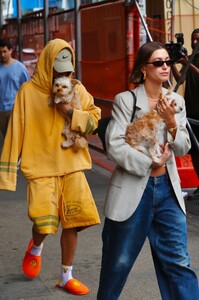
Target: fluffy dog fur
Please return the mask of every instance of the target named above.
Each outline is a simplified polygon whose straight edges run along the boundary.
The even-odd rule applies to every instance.
[[[165,124],[163,120],[159,115],[155,109],[153,111],[143,115],[131,123],[127,127],[126,134],[125,138],[127,143],[133,148],[151,157],[153,161],[158,163],[161,159],[162,153],[162,149],[161,144],[163,146],[166,135]],[[182,108],[181,107],[175,103],[175,113],[181,112]],[[168,97],[171,93],[171,92],[170,89],[165,97],[171,102],[172,98]],[[161,101],[161,96],[160,99]]]
[[[80,110],[82,109],[81,102],[76,88],[76,84],[81,83],[77,80],[68,78],[69,77],[63,76],[65,77],[61,77],[54,80],[53,89],[52,91],[53,97],[50,99],[49,104],[51,106],[54,104],[61,103],[59,102],[66,103],[71,103],[73,108]],[[65,124],[63,129],[62,134],[65,138],[65,141],[62,142],[61,145],[63,148],[67,148],[72,147],[75,152],[82,148],[86,147],[87,145],[87,141],[84,136],[81,135],[81,133],[74,131],[71,130],[71,121],[68,117],[65,121]]]

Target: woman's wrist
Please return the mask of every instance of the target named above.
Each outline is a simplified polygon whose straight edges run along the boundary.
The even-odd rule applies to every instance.
[[[166,167],[166,164],[164,163],[160,163],[152,162],[151,167],[152,169],[156,169],[162,167]]]
[[[171,133],[178,131],[177,130],[177,125],[173,127],[167,127],[168,132]]]

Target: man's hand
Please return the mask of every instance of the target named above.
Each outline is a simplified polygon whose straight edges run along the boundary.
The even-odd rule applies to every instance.
[[[187,55],[183,53],[182,52],[181,57],[178,61],[175,62],[177,63],[181,63],[179,64],[186,65],[189,61],[189,59]]]
[[[62,117],[67,118],[68,118],[72,119],[73,111],[74,110],[71,104],[72,103],[65,104],[67,103],[58,103],[57,105],[56,103],[56,108],[58,112]]]

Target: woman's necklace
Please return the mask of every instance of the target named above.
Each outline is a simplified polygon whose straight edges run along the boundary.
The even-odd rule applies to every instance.
[[[158,102],[160,100],[158,99],[153,99],[148,97],[148,100],[152,102]]]

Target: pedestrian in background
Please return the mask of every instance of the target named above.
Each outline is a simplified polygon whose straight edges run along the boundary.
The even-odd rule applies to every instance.
[[[199,98],[198,100],[199,94],[199,49],[193,58],[192,62],[190,64],[186,74],[181,82],[182,85],[185,81],[185,92],[184,96],[186,105],[187,117],[191,119],[197,120],[199,124]],[[179,72],[176,66],[172,66],[172,72],[177,82],[179,80],[184,69],[189,63],[189,59],[191,55],[187,56],[186,54],[182,53],[182,57],[176,62],[182,64],[182,68]],[[194,169],[199,181],[199,152],[192,139],[192,145],[189,153],[191,157]],[[193,52],[199,40],[199,27],[192,32],[191,37],[191,45]],[[199,143],[199,125],[190,123],[190,125],[197,140]],[[188,200],[199,200],[199,187],[192,193],[193,194],[188,196]]]
[[[22,84],[30,79],[28,72],[24,64],[13,58],[12,57],[12,52],[13,50],[10,41],[5,39],[1,39],[0,42],[0,131],[4,138],[5,136],[9,119],[12,111],[16,94]]]
[[[186,126],[186,115],[184,99],[179,94],[172,92],[170,96],[175,100],[176,104],[183,109],[175,115],[174,111],[175,103],[170,104],[166,98],[159,96],[167,94],[168,90],[161,85],[169,79],[172,61],[163,45],[157,42],[150,42],[142,45],[137,54],[132,72],[131,81],[140,85],[134,90],[137,100],[136,105],[135,118],[155,109],[165,123],[165,140],[162,146],[162,156],[159,163],[155,162],[148,156],[130,147],[125,141],[126,129],[131,119],[133,107],[133,98],[129,92],[124,92],[117,95],[113,104],[112,117],[107,129],[106,137],[108,157],[118,164],[111,178],[105,202],[105,221],[102,236],[103,240],[102,261],[99,286],[97,300],[117,300],[120,296],[127,279],[128,275],[136,260],[146,239],[149,239],[155,269],[162,300],[199,300],[198,280],[196,274],[190,267],[190,260],[187,250],[187,230],[185,206],[181,191],[180,181],[175,161],[175,155],[184,156],[190,148],[190,141]],[[128,290],[129,299],[133,299],[133,293]]]
[[[28,215],[33,223],[32,236],[24,258],[22,267],[25,275],[30,278],[35,278],[40,274],[41,266],[41,258],[44,241],[47,235],[56,233],[60,222],[62,227],[61,240],[61,279],[57,282],[57,286],[72,294],[82,295],[89,293],[89,288],[78,280],[73,278],[72,271],[78,236],[78,232],[86,228],[100,223],[98,212],[84,173],[85,169],[91,169],[91,158],[87,146],[75,152],[72,147],[66,148],[60,147],[64,139],[62,132],[66,119],[71,119],[71,130],[76,131],[81,135],[90,134],[97,127],[100,116],[100,109],[94,105],[94,99],[80,82],[75,86],[81,102],[82,110],[72,108],[70,104],[60,103],[49,106],[49,99],[52,95],[53,80],[59,77],[65,76],[72,78],[75,65],[75,54],[70,45],[61,38],[49,41],[41,53],[31,80],[24,84],[17,94],[12,115],[9,123],[0,161],[0,189],[16,190],[16,174],[18,158],[21,152],[21,169],[28,181]]]

